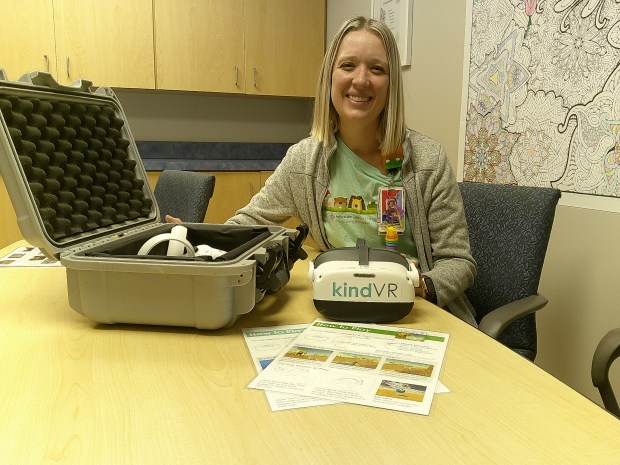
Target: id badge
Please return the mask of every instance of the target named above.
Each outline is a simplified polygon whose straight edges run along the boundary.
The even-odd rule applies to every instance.
[[[405,208],[404,189],[401,187],[389,186],[380,188],[379,192],[378,207],[377,213],[378,233],[385,233],[387,226],[394,226],[399,233],[405,232]]]

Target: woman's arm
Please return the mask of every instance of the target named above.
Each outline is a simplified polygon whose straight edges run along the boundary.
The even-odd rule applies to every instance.
[[[462,199],[459,188],[443,148],[441,148],[437,161],[437,168],[428,186],[431,190],[431,196],[428,208],[428,221],[433,263],[431,269],[424,273],[431,278],[437,295],[437,302],[439,306],[444,306],[460,295],[473,284],[476,272],[476,265],[471,253],[467,226]]]
[[[235,215],[226,221],[227,224],[279,224],[284,222],[297,213],[290,184],[290,166],[293,159],[292,151],[294,146],[288,150],[286,155],[273,173],[267,180],[264,186],[252,198],[248,204],[237,211]]]

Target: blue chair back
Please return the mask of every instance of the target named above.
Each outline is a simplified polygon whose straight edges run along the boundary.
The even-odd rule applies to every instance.
[[[165,215],[170,215],[179,218],[184,222],[197,223],[203,223],[209,202],[214,192],[215,186],[215,176],[211,174],[188,171],[174,170],[163,170],[155,186],[154,193],[160,212],[160,221],[165,222]]]
[[[478,272],[474,285],[465,292],[476,311],[478,321],[487,314],[497,308],[522,298],[537,294],[544,261],[554,218],[556,206],[561,194],[558,189],[509,185],[462,182],[459,186],[462,194],[473,256],[477,262]],[[536,322],[534,313],[524,316],[511,323],[500,335],[498,340],[530,360],[534,360],[537,350]]]

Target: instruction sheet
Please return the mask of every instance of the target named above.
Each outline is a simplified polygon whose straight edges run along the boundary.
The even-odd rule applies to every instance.
[[[438,383],[441,367],[449,338],[448,334],[397,327],[331,322],[316,320],[287,345],[278,356],[269,363],[248,386],[253,388],[315,398],[337,402],[347,402],[412,413],[428,415]]]
[[[45,266],[50,267],[61,266],[61,262],[48,259],[37,247],[31,246],[23,246],[17,248],[5,256],[0,258],[0,267],[22,267]]]
[[[261,372],[309,326],[306,323],[299,325],[286,325],[274,327],[268,327],[245,329],[242,330],[244,337],[257,372]],[[270,406],[273,411],[314,406],[333,404],[334,402],[311,397],[285,393],[274,391],[265,391],[266,396]]]

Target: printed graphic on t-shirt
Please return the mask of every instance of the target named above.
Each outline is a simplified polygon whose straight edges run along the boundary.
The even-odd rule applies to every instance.
[[[326,214],[335,219],[356,222],[367,222],[369,218],[375,220],[377,213],[377,204],[375,199],[365,199],[359,195],[350,195],[346,196],[340,195],[333,195],[328,191],[324,201],[323,208]]]

